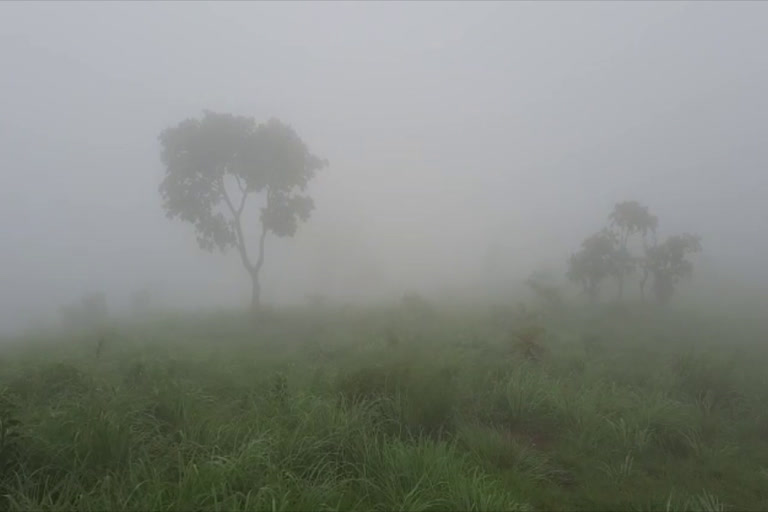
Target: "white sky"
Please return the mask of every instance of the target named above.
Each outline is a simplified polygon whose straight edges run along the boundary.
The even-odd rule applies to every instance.
[[[112,304],[124,304],[132,291],[146,285],[181,305],[231,305],[246,302],[250,287],[235,255],[206,254],[197,248],[191,226],[165,219],[157,190],[162,174],[157,136],[162,129],[208,109],[289,121],[314,151],[331,162],[312,184],[317,210],[295,239],[269,241],[263,279],[265,301],[288,301],[316,291],[348,297],[481,284],[489,277],[482,265],[492,242],[507,249],[510,275],[525,275],[542,266],[561,264],[584,237],[601,226],[615,201],[639,199],[661,218],[661,234],[689,231],[703,235],[703,264],[768,284],[765,193],[768,189],[766,127],[768,116],[768,4],[759,2],[541,2],[447,3],[431,2],[286,3],[2,2],[0,6],[0,282],[0,331],[27,323],[90,290],[105,290]]]

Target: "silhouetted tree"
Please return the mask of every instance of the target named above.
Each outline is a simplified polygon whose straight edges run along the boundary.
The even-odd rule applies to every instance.
[[[258,309],[260,302],[259,274],[264,262],[265,239],[270,232],[281,237],[294,235],[300,222],[308,219],[315,204],[309,196],[300,194],[318,170],[328,164],[325,160],[313,155],[291,127],[275,119],[257,125],[253,118],[205,111],[202,119],[188,119],[162,132],[160,138],[162,147],[161,158],[165,166],[165,177],[159,189],[167,216],[192,223],[195,227],[199,247],[209,251],[217,249],[223,252],[232,246],[238,251],[240,258],[252,281],[252,310]],[[256,261],[252,261],[243,231],[244,211],[247,199],[253,195],[261,197],[260,218],[261,230]]]
[[[615,234],[607,230],[603,230],[584,240],[581,245],[581,250],[571,256],[569,263],[568,278],[581,284],[583,291],[593,303],[597,298],[600,284],[605,277],[615,275],[617,271],[618,263]]]
[[[645,266],[653,279],[653,289],[657,301],[663,304],[667,302],[673,294],[678,281],[682,278],[690,276],[693,270],[693,263],[686,259],[689,254],[701,251],[700,237],[696,235],[684,234],[670,237],[662,243],[647,249]]]
[[[616,230],[618,238],[618,248],[616,256],[616,266],[614,275],[618,283],[618,299],[622,298],[623,293],[624,277],[633,271],[639,259],[632,256],[628,246],[629,239],[636,234],[641,234],[644,248],[647,251],[647,234],[652,233],[655,237],[655,232],[658,225],[657,217],[649,213],[648,208],[641,205],[636,201],[624,201],[616,204],[613,211],[609,216],[610,226]],[[641,282],[641,293],[644,293],[645,278],[647,280],[647,270]]]

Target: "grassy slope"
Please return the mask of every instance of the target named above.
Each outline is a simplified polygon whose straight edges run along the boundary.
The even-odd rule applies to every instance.
[[[384,309],[377,311],[298,311],[275,313],[257,328],[241,317],[170,318],[114,329],[97,358],[93,334],[27,341],[0,351],[0,495],[0,508],[15,510],[194,510],[327,510],[331,509],[420,510],[768,510],[768,388],[765,375],[765,333],[749,323],[705,316],[628,310],[573,311],[536,320],[547,332],[535,342],[547,349],[540,362],[525,360],[510,340],[508,332],[528,328],[533,321],[506,314],[466,311],[431,314]]]

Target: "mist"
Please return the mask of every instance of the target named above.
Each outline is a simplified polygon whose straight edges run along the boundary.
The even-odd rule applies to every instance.
[[[768,243],[765,238],[768,149],[764,143],[768,82],[766,3],[607,3],[419,3],[20,3],[0,3],[0,112],[0,234],[0,333],[55,319],[58,307],[91,291],[104,291],[112,311],[127,310],[133,292],[147,287],[158,304],[182,308],[235,308],[247,303],[250,289],[237,254],[200,251],[191,225],[165,218],[157,188],[163,176],[158,137],[163,129],[208,110],[267,119],[274,116],[290,124],[313,151],[330,161],[308,187],[317,208],[293,238],[269,238],[262,277],[264,301],[276,304],[299,303],[312,293],[348,302],[397,297],[410,290],[426,294],[483,296],[493,289],[518,286],[532,271],[547,271],[563,280],[568,258],[586,236],[600,228],[615,202],[635,198],[660,217],[660,236],[689,231],[701,235],[705,250],[697,257],[695,283],[721,283],[762,292],[768,283]],[[246,234],[257,239],[257,216]],[[489,266],[489,252],[500,263]]]

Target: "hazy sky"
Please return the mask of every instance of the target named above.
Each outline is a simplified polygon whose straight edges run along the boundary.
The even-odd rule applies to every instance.
[[[111,305],[125,304],[133,290],[150,285],[158,296],[185,305],[245,304],[251,289],[235,255],[207,254],[197,248],[192,226],[164,218],[157,189],[162,176],[157,136],[162,129],[208,109],[266,118],[275,116],[293,125],[313,151],[331,162],[311,186],[317,209],[295,239],[268,241],[263,290],[265,301],[288,301],[316,291],[346,297],[481,284],[490,277],[483,265],[493,241],[506,253],[509,274],[524,276],[540,267],[561,265],[583,237],[601,226],[615,201],[637,198],[661,218],[661,235],[688,230],[702,234],[705,248],[701,261],[741,276],[751,272],[768,284],[768,243],[765,238],[768,147],[765,143],[768,114],[768,2],[441,3],[437,2],[280,3],[2,2],[0,6],[0,235],[0,331],[23,325],[90,290],[106,290]]]

